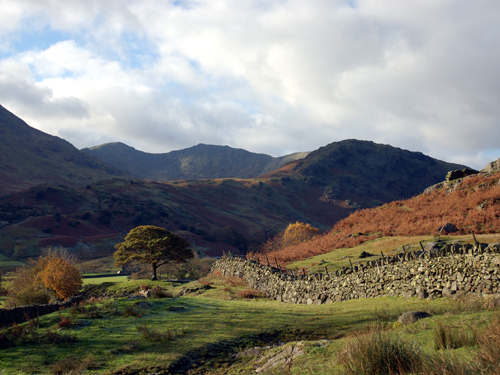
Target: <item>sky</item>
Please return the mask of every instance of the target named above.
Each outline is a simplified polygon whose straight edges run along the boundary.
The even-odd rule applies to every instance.
[[[500,155],[500,0],[105,0],[0,0],[0,103],[34,127],[66,139],[80,148],[118,140],[147,152],[165,152],[201,143],[227,145],[276,156],[298,151],[309,151],[336,141],[353,138],[373,141],[424,153],[443,160],[462,163],[479,169]]]

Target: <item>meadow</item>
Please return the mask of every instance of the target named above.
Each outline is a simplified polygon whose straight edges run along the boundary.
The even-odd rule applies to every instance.
[[[352,338],[375,327],[418,343],[426,354],[432,355],[444,352],[465,359],[474,358],[479,349],[479,342],[473,340],[458,348],[443,350],[435,350],[435,331],[439,324],[480,333],[492,319],[499,316],[500,308],[493,304],[486,308],[482,299],[457,300],[449,299],[422,300],[391,297],[357,300],[315,306],[286,304],[259,297],[248,300],[248,288],[243,280],[210,275],[200,280],[185,285],[141,280],[107,282],[103,288],[111,298],[93,298],[77,306],[41,317],[36,321],[0,331],[0,367],[2,375],[19,374],[143,374],[154,371],[161,374],[185,373],[188,369],[201,374],[238,374],[253,373],[263,358],[272,358],[291,345],[301,345],[302,354],[291,361],[279,362],[262,373],[322,374],[342,373],[336,358]],[[395,322],[402,312],[418,310],[428,311],[433,316],[407,326],[402,326]],[[163,298],[139,298],[133,294],[140,289],[157,287],[164,291]],[[265,348],[253,356],[236,354],[255,347]]]

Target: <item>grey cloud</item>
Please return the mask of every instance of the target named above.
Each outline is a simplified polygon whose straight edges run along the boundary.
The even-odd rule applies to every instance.
[[[85,103],[78,99],[73,97],[61,98],[54,98],[51,89],[44,87],[39,87],[32,83],[21,79],[0,76],[0,102],[5,103],[12,103],[17,107],[21,107],[23,112],[27,115],[45,118],[80,118],[88,116],[88,109]]]
[[[343,1],[320,0],[256,1],[221,2],[199,1],[184,7],[174,7],[170,2],[103,2],[93,1],[83,11],[76,0],[61,8],[55,1],[46,1],[42,11],[51,27],[85,33],[84,46],[99,56],[108,47],[121,53],[120,38],[124,33],[134,33],[148,40],[160,56],[150,70],[145,66],[140,73],[120,67],[122,76],[135,76],[130,82],[142,81],[149,91],[145,94],[119,86],[83,92],[75,85],[75,99],[54,99],[48,86],[44,88],[20,81],[16,83],[0,82],[0,99],[21,101],[25,111],[35,111],[40,117],[57,114],[66,135],[77,134],[77,126],[87,125],[89,134],[97,134],[86,140],[116,138],[148,151],[166,151],[200,142],[226,144],[277,155],[293,151],[311,150],[330,142],[346,138],[368,139],[430,154],[441,159],[466,163],[479,169],[499,149],[500,129],[500,51],[497,46],[500,35],[500,2],[491,0],[463,1],[423,1],[358,0],[352,9]],[[86,117],[84,122],[75,122],[74,117]],[[64,20],[75,18],[75,27]]]

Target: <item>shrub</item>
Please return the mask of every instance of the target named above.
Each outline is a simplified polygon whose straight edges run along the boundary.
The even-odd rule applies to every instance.
[[[184,330],[170,329],[166,329],[162,331],[150,328],[145,325],[135,327],[140,334],[141,334],[144,339],[148,341],[159,342],[165,342],[176,338],[185,334]]]
[[[48,330],[46,333],[45,337],[46,337],[48,343],[55,344],[64,344],[76,342],[76,337],[72,335],[59,333],[51,330]]]
[[[32,264],[18,269],[14,272],[14,277],[8,290],[8,296],[13,305],[47,304],[50,300],[51,297],[48,290],[44,286],[38,278],[37,275],[40,269],[40,265],[37,262]]]
[[[62,317],[58,323],[58,327],[61,329],[64,329],[72,327],[74,323],[73,320],[67,317]]]
[[[142,316],[139,310],[133,306],[127,306],[123,311],[123,316],[130,317],[138,317],[140,318]]]
[[[344,366],[346,375],[378,375],[409,374],[418,372],[421,366],[421,358],[420,349],[415,344],[402,341],[399,337],[390,335],[379,331],[374,331],[365,335],[355,337],[338,356],[339,363]]]
[[[438,323],[434,329],[433,333],[434,347],[437,350],[454,349],[459,348],[465,346],[471,346],[476,345],[478,341],[477,332],[470,327],[465,328],[456,328]]]
[[[171,298],[173,297],[172,293],[169,292],[159,286],[155,286],[150,289],[151,297],[156,298]]]
[[[56,375],[61,375],[66,374],[77,375],[86,373],[86,369],[96,368],[94,358],[91,354],[87,358],[81,359],[73,357],[69,357],[58,361],[53,363],[50,368],[51,374]]]
[[[0,274],[0,296],[6,296],[8,293],[7,289],[4,288],[2,284],[2,274]]]
[[[239,293],[239,297],[243,298],[252,299],[262,297],[263,295],[261,292],[253,289],[248,289],[244,290],[241,290]]]

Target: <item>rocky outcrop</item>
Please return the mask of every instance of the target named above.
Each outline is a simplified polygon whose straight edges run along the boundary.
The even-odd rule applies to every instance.
[[[493,173],[500,172],[500,158],[496,160],[489,163],[486,167],[481,170],[481,172],[486,173]]]
[[[268,297],[285,302],[307,304],[317,304],[354,299],[380,296],[437,297],[458,294],[496,294],[500,292],[500,244],[484,244],[468,245],[448,244],[440,248],[399,253],[393,256],[388,256],[350,267],[345,267],[333,273],[302,275],[287,272],[240,258],[225,257],[215,262],[211,270],[220,272],[227,276],[237,276],[245,279],[251,287],[265,293]]]

